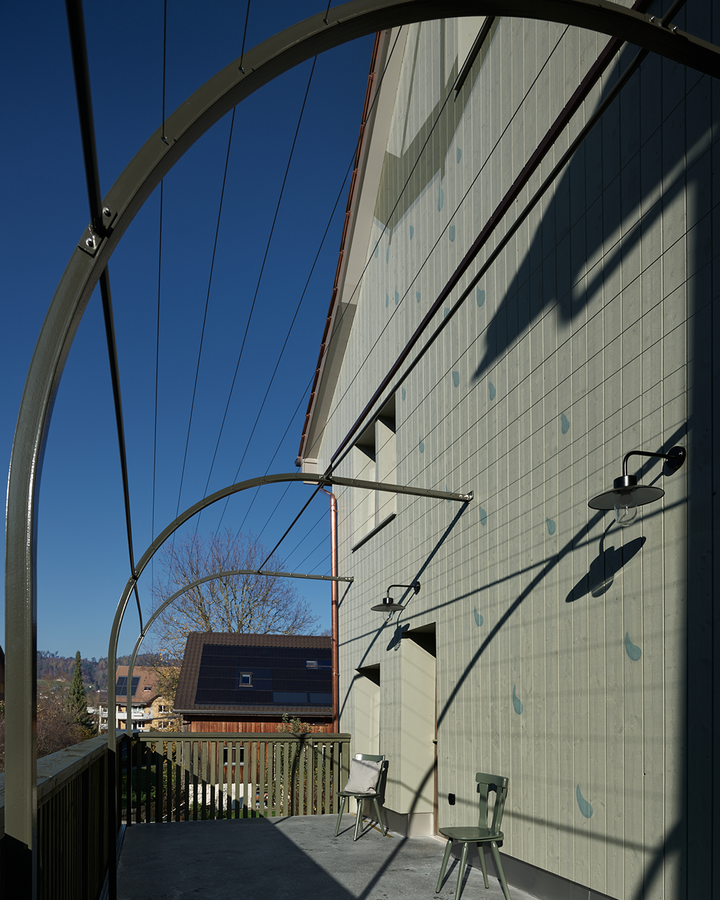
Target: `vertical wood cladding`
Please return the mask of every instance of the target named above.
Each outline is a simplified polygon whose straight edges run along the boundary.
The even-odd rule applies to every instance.
[[[720,187],[720,86],[650,55],[409,377],[395,391],[396,482],[475,494],[468,507],[398,495],[396,520],[353,553],[354,518],[361,512],[350,489],[339,490],[340,572],[355,577],[340,606],[341,725],[362,752],[366,714],[354,718],[356,670],[379,666],[381,751],[391,760],[387,807],[407,813],[406,790],[426,796],[416,761],[403,757],[411,711],[402,704],[411,660],[404,632],[435,623],[437,642],[437,698],[440,825],[463,825],[473,820],[475,771],[497,772],[511,778],[504,827],[508,854],[613,898],[712,896],[712,836],[719,810],[712,774],[718,716],[718,669],[712,663],[718,626],[713,602],[717,504],[713,488],[716,362]],[[606,37],[546,23],[500,19],[457,100],[449,90],[458,68],[458,21],[408,27],[400,77],[383,88],[396,94],[388,142],[369,151],[384,166],[372,222],[365,223],[370,242],[348,249],[368,265],[358,290],[358,306],[320,452],[322,468],[605,43]],[[657,460],[631,461],[631,471],[667,492],[625,529],[586,504],[621,474],[623,455],[633,449],[664,451],[679,443],[689,450],[685,468],[670,475]],[[495,233],[500,238],[636,51],[624,47]],[[396,596],[407,608],[388,622],[370,610],[389,584],[417,580],[423,585],[419,595]],[[678,26],[717,42],[719,24],[708,1],[677,17]],[[465,284],[495,245],[492,240],[470,271]],[[433,322],[442,322],[458,292]],[[352,475],[349,457],[339,474]]]

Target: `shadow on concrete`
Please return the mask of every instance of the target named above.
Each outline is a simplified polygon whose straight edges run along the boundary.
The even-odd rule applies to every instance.
[[[439,895],[434,894],[444,845],[430,837],[407,839],[391,833],[385,838],[377,828],[367,828],[358,842],[353,841],[354,816],[344,816],[339,837],[335,837],[336,815],[135,825],[127,829],[118,870],[118,900],[170,900],[263,897],[281,900],[311,897],[315,900],[374,900],[379,897],[406,900],[436,896],[443,900],[454,896],[458,866],[453,868]],[[463,892],[463,900],[503,900],[501,886],[492,878],[489,891],[484,888],[481,872],[469,868]],[[526,893],[513,889],[513,900],[530,900]]]

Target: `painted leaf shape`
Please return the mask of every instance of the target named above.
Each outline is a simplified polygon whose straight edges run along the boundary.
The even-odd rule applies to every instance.
[[[523,711],[523,705],[520,699],[516,695],[516,689],[514,684],[512,697],[514,710],[519,715],[521,715]]]
[[[478,614],[477,608],[474,608],[474,616],[477,627],[482,626],[484,620],[483,616],[479,613]]]
[[[593,807],[582,795],[579,784],[577,785],[576,792],[576,798],[581,814],[586,818],[590,818],[593,814]]]
[[[641,648],[632,642],[629,637],[629,632],[626,632],[625,639],[625,647],[628,657],[633,661],[638,661],[641,657],[642,653]]]
[[[556,525],[555,521],[549,518],[546,518],[546,522],[547,528],[549,535],[554,535],[556,531]]]
[[[460,380],[460,375],[458,371],[452,371],[452,377],[453,385],[458,388]]]

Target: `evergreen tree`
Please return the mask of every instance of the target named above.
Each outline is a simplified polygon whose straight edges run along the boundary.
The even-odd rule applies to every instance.
[[[94,732],[94,725],[92,716],[88,714],[87,707],[87,701],[83,684],[81,656],[79,650],[75,657],[75,664],[73,677],[70,686],[67,698],[67,709],[73,721],[89,733]]]

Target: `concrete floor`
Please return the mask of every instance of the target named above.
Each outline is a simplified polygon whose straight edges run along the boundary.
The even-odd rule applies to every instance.
[[[429,900],[435,897],[448,900],[454,897],[458,872],[458,860],[451,860],[441,894],[434,894],[445,844],[430,838],[405,839],[390,832],[387,837],[369,823],[362,837],[353,843],[354,816],[344,815],[339,837],[335,837],[335,816],[316,816],[138,825],[126,829],[118,873],[118,900],[226,900],[230,898],[267,898],[271,900],[299,900],[306,897],[315,900]],[[490,889],[485,889],[481,870],[469,868],[461,900],[504,900],[499,882],[490,875]],[[529,894],[509,886],[511,900],[532,900]]]

